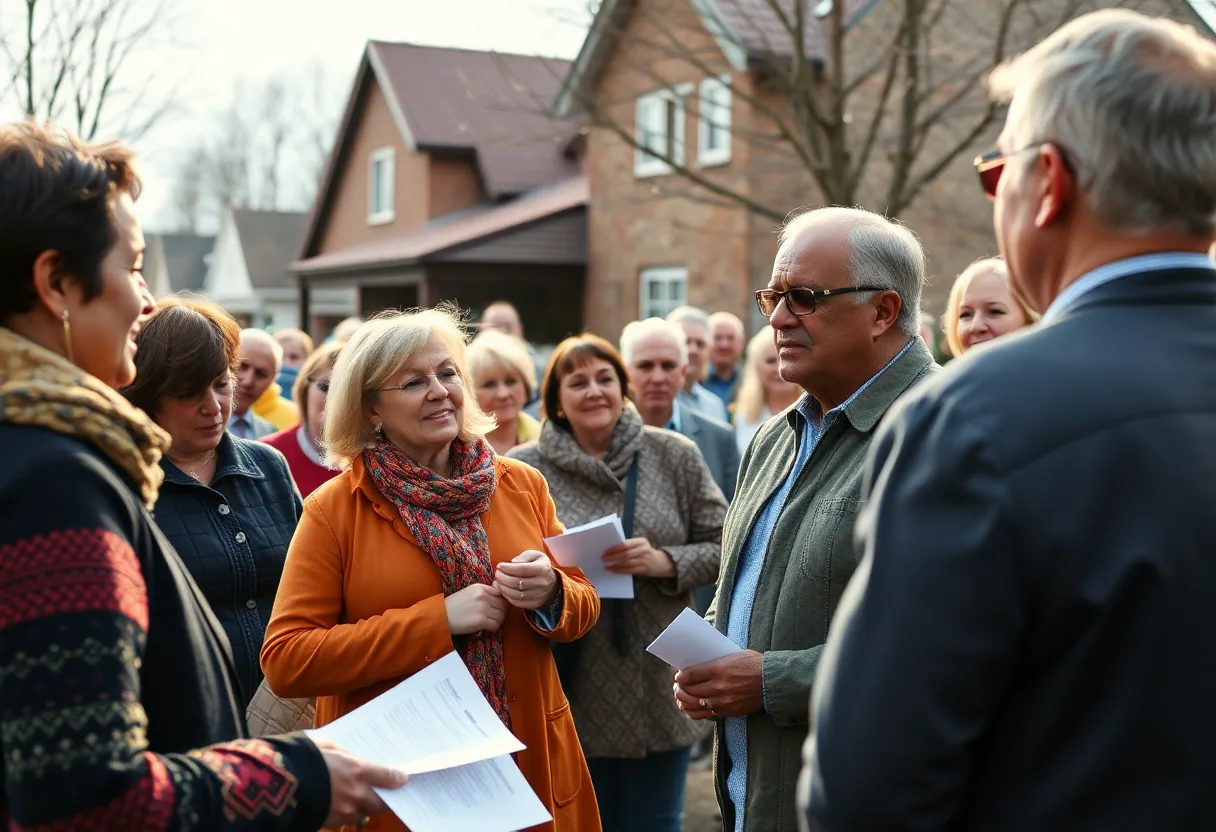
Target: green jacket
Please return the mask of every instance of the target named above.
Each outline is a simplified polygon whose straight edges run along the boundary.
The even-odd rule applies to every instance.
[[[809,695],[833,613],[858,562],[851,535],[860,504],[863,467],[874,428],[898,397],[939,368],[918,337],[911,346],[847,407],[821,440],[790,493],[769,542],[753,606],[748,647],[763,654],[763,679],[769,711],[748,717],[747,792],[745,822],[746,832],[797,832],[796,789],[801,763],[801,750],[808,731]],[[725,633],[740,558],[750,530],[771,496],[781,487],[795,459],[802,416],[793,407],[762,425],[743,457],[736,494],[723,527],[721,574],[716,598],[706,617]],[[734,831],[734,809],[726,793],[726,777],[729,764],[720,721],[716,728],[715,759],[716,787],[726,832]]]

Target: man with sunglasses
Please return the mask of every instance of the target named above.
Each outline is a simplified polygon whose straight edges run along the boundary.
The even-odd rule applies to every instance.
[[[899,223],[859,209],[825,208],[795,217],[783,231],[769,287],[756,293],[757,304],[773,328],[782,379],[801,385],[806,396],[760,428],[743,458],[736,494],[725,523],[719,588],[708,618],[743,650],[729,657],[681,671],[676,677],[676,700],[691,718],[716,720],[717,790],[726,832],[794,832],[797,828],[794,780],[808,723],[808,699],[832,614],[856,564],[851,531],[860,506],[862,468],[872,432],[889,407],[903,393],[937,367],[917,331],[926,257],[916,237]]]
[[[821,663],[801,791],[806,821],[818,832],[1093,830],[1175,832],[1216,829],[1216,499],[1216,271],[1206,255],[1216,233],[1216,44],[1186,26],[1110,8],[1080,17],[992,75],[990,89],[1011,103],[996,154],[977,160],[982,184],[995,200],[995,229],[1014,289],[1042,316],[1041,323],[962,357],[904,401],[875,437],[866,477],[867,506],[856,530],[863,561],[841,604]]]

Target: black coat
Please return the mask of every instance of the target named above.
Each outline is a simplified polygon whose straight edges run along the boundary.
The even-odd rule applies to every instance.
[[[233,437],[226,433],[218,446],[215,476],[209,486],[204,486],[164,458],[161,463],[166,476],[154,512],[156,521],[185,563],[227,635],[235,664],[237,688],[243,703],[248,704],[262,679],[259,655],[285,561],[287,550],[302,510],[301,499],[282,454],[265,444]]]
[[[815,684],[813,727],[800,797],[811,829],[821,832],[911,830],[1126,832],[1216,830],[1216,460],[1216,272],[1195,267],[1116,278],[1082,296],[1056,320],[960,358],[896,407],[874,442],[867,471],[868,502],[855,532],[863,560],[839,608]]]
[[[318,749],[302,735],[224,746],[245,733],[244,703],[239,700],[226,639],[193,580],[132,490],[132,482],[91,446],[43,428],[0,425],[0,696],[0,778],[0,821],[32,828],[123,829],[156,825],[170,829],[314,830],[322,823],[329,809],[329,776]],[[245,820],[236,803],[260,807],[255,821]]]

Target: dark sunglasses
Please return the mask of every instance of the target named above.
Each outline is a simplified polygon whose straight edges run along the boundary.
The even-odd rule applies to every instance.
[[[981,186],[986,196],[990,199],[995,199],[999,183],[1008,160],[1017,155],[1033,150],[1038,150],[1048,143],[1042,142],[1038,142],[1018,150],[1004,155],[998,150],[994,150],[976,157],[973,162],[980,180]],[[1072,172],[1072,166],[1067,153],[1060,147],[1053,143],[1049,143],[1057,150],[1064,162],[1066,169]]]
[[[327,396],[330,389],[331,381],[330,379],[321,379],[323,380],[310,379],[309,381],[316,386],[317,390]]]
[[[772,316],[781,300],[785,298],[789,312],[798,317],[809,316],[815,312],[819,299],[857,292],[886,291],[883,287],[862,286],[817,290],[800,287],[794,287],[784,291],[765,289],[754,292],[759,311],[767,318]]]

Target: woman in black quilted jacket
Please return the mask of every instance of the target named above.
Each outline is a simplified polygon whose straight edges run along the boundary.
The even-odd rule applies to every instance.
[[[259,656],[288,549],[303,507],[283,454],[265,444],[235,437],[227,430],[240,351],[240,326],[224,309],[203,300],[163,300],[137,336],[136,382],[121,392],[171,436],[172,443],[160,463],[165,477],[153,516],[187,566],[229,639],[242,706],[249,704],[262,678]]]
[[[145,242],[132,208],[140,189],[128,149],[116,144],[92,146],[50,127],[25,124],[0,128],[0,828],[299,832],[359,822],[385,808],[371,787],[394,787],[403,779],[300,734],[248,740],[225,639],[185,567],[150,517],[164,478],[159,459],[171,442],[165,432],[115,391],[135,378],[136,335],[153,305],[140,273]]]

